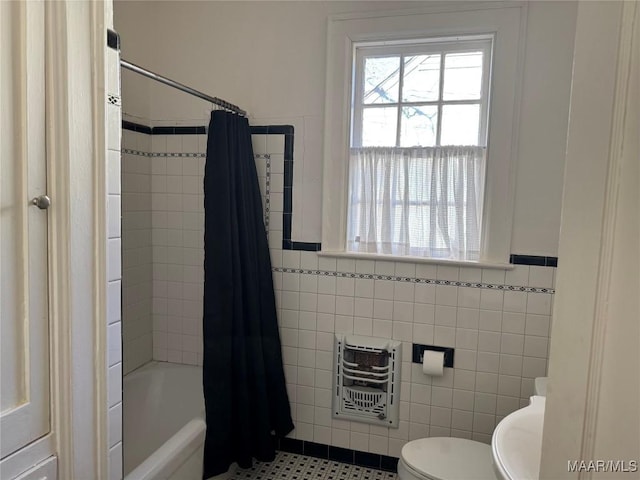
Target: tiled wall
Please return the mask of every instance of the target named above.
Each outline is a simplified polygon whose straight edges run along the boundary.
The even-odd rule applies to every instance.
[[[309,251],[283,250],[284,135],[253,135],[254,151],[262,190],[273,266],[286,376],[295,424],[293,438],[396,457],[407,440],[428,436],[454,435],[489,442],[496,423],[505,415],[527,403],[533,391],[533,378],[546,374],[555,267],[517,265],[510,271],[394,262],[328,258]],[[151,166],[153,266],[153,359],[187,363],[201,363],[201,341],[203,233],[202,173],[206,138],[202,135],[153,135]],[[403,341],[400,428],[392,429],[331,419],[331,380],[333,337],[336,332],[391,338]],[[445,376],[433,379],[422,374],[420,365],[411,363],[411,342],[455,347],[455,368],[446,370]]]
[[[151,139],[146,135],[124,130],[123,134],[122,177],[122,220],[123,276],[122,285],[124,370],[125,374],[152,360],[152,232],[151,158],[147,155],[136,155],[125,152],[132,151],[150,151]]]
[[[123,368],[122,359],[121,284],[122,273],[121,258],[122,231],[121,226],[121,207],[122,203],[120,146],[121,142],[120,61],[117,37],[111,33],[107,50],[107,185],[107,230],[108,234],[107,247],[107,269],[108,279],[107,288],[108,384],[107,393],[109,410],[108,415],[108,441],[109,453],[108,472],[109,480],[120,480],[122,476],[122,377]]]
[[[190,364],[202,364],[202,300],[203,296],[204,226],[203,194],[204,154],[206,150],[206,137],[198,135],[154,135],[152,139],[153,156],[151,170],[153,262],[153,358],[157,360]]]

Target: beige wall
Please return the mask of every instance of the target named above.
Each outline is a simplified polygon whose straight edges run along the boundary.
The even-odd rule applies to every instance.
[[[320,241],[321,172],[327,16],[339,13],[397,9],[436,4],[432,2],[117,2],[115,6],[115,25],[122,37],[123,57],[205,92],[222,97],[248,110],[253,124],[276,123],[293,124],[296,129],[294,184],[294,241]],[[531,2],[529,9],[519,140],[512,253],[557,256],[561,197],[576,9],[573,2]],[[124,113],[162,123],[206,123],[210,106],[205,102],[125,72],[123,76]]]

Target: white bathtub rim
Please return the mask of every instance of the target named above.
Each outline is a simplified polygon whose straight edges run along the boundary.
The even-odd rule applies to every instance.
[[[201,418],[194,418],[189,422],[178,432],[169,439],[158,449],[127,475],[124,480],[151,480],[161,478],[168,478],[170,474],[176,470],[200,448],[204,445],[206,426],[205,421]]]

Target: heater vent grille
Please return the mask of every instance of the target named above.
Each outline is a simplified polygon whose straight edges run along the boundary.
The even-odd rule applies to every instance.
[[[336,335],[335,345],[333,417],[342,419],[358,421],[397,428],[399,412],[399,390],[401,347],[401,342],[368,337]]]

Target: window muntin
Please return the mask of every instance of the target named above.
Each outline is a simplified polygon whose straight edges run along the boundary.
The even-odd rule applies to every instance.
[[[410,43],[405,42],[381,46],[374,43],[359,43],[354,46],[354,85],[352,97],[351,147],[393,146],[400,147],[454,145],[486,145],[492,39],[457,39],[432,39]]]

